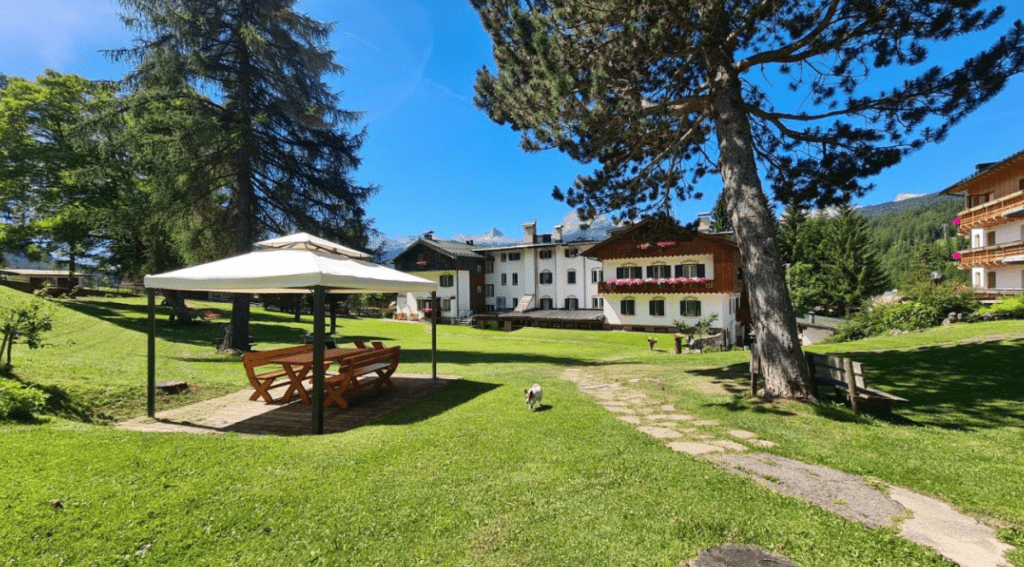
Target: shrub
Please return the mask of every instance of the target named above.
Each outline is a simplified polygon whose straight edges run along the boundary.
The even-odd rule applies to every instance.
[[[904,291],[906,297],[916,301],[937,311],[940,315],[940,320],[950,312],[965,313],[971,313],[978,309],[979,304],[971,288],[963,286],[959,286],[954,282],[945,282],[937,285],[930,281],[919,281],[908,285]]]
[[[33,413],[41,410],[47,402],[47,394],[37,389],[22,384],[14,380],[0,378],[0,420],[8,420],[12,419],[25,420],[33,418]]]
[[[893,330],[915,330],[937,325],[941,323],[943,315],[938,309],[916,301],[906,301],[901,303],[878,304],[869,309],[862,309],[844,322],[832,336],[830,342],[842,342],[856,340],[884,333]]]
[[[1018,318],[1024,317],[1024,296],[1012,296],[993,304],[982,308],[978,310],[978,315],[990,315],[988,314],[1000,315]]]

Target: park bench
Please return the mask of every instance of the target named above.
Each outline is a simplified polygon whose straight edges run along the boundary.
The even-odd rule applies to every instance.
[[[343,409],[349,407],[345,396],[367,389],[392,388],[391,376],[397,368],[400,358],[400,346],[388,348],[366,349],[366,352],[347,357],[339,361],[336,369],[325,380],[326,398],[324,404],[326,408],[336,404]]]
[[[283,356],[312,352],[314,344],[306,344],[298,346],[266,351],[246,353],[242,357],[242,361],[251,384],[255,391],[251,396],[249,400],[254,401],[261,397],[268,403],[272,403],[273,399],[269,391],[274,388],[285,387],[290,384],[287,371],[274,362],[273,359]],[[276,365],[278,369],[273,371],[257,374],[256,369],[267,365]],[[278,381],[279,377],[285,380]]]
[[[863,373],[863,365],[859,362],[846,358],[809,353],[805,353],[817,389],[823,386],[832,388],[834,399],[840,403],[848,403],[855,413],[865,410],[883,416],[891,415],[892,405],[899,403],[908,403],[908,400],[885,392],[867,387]],[[752,349],[751,354],[750,376],[752,394],[756,395],[758,381],[761,377],[760,362]]]

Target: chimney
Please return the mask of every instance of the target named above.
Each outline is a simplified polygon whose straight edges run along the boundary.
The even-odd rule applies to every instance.
[[[536,228],[536,221],[531,221],[533,222],[523,224],[524,232],[524,243],[527,243],[531,244],[535,242]]]
[[[979,174],[990,167],[996,164],[998,162],[987,162],[983,163],[976,164],[975,169],[975,174]]]
[[[466,240],[466,244],[470,246],[472,246],[474,245],[474,241],[472,240]]]
[[[698,213],[698,225],[697,230],[702,233],[710,233],[711,227],[711,212],[705,212],[703,213]]]
[[[554,238],[555,242],[562,242],[563,238],[563,225],[558,225],[554,227]]]
[[[423,238],[426,240],[433,240],[433,231],[428,231],[423,234]]]

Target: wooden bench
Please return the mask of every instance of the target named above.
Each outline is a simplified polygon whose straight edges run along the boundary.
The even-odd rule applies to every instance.
[[[290,384],[287,371],[278,365],[277,370],[260,374],[256,374],[256,369],[262,366],[273,364],[272,359],[282,356],[312,352],[314,344],[307,344],[298,346],[266,351],[246,353],[242,357],[242,361],[251,384],[255,390],[249,400],[254,401],[261,397],[269,404],[274,401],[269,391],[274,388],[285,387]],[[285,380],[274,383],[280,378]]]
[[[862,363],[846,358],[821,355],[813,353],[805,353],[811,373],[815,380],[816,390],[823,386],[832,388],[835,401],[842,403],[848,403],[856,414],[863,408],[883,416],[889,416],[893,405],[899,403],[909,403],[906,399],[884,392],[867,387],[864,380]],[[758,382],[762,376],[760,362],[755,355],[756,350],[751,350],[750,375],[751,395],[757,396]]]
[[[847,358],[806,353],[811,372],[819,386],[832,387],[835,401],[842,403],[848,402],[855,413],[860,413],[861,408],[884,416],[889,416],[893,405],[899,403],[908,403],[908,400],[882,391],[866,387],[861,363]]]
[[[348,407],[348,403],[344,396],[367,389],[394,388],[393,384],[389,379],[397,368],[400,358],[400,346],[388,348],[367,349],[365,353],[360,353],[346,358],[338,362],[336,372],[325,378],[326,399],[323,406],[328,407],[335,404],[344,409]],[[365,379],[359,379],[369,375],[376,375]]]

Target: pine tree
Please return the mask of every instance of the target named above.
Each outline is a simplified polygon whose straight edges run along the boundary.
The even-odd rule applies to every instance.
[[[865,77],[875,70],[895,65],[910,67],[927,62],[927,44],[995,25],[1004,10],[978,10],[981,0],[885,2],[854,0],[803,1],[719,0],[472,0],[494,44],[495,73],[483,68],[477,75],[477,102],[493,120],[523,132],[522,146],[530,151],[555,147],[581,162],[600,164],[596,172],[578,177],[570,188],[553,191],[587,218],[609,211],[629,218],[671,210],[674,200],[700,196],[695,183],[707,173],[719,173],[741,251],[768,396],[810,397],[812,389],[808,368],[802,355],[774,236],[775,223],[758,171],[759,161],[777,200],[826,205],[844,201],[867,190],[857,179],[869,177],[927,142],[941,140],[950,127],[999,91],[1008,77],[1024,69],[1024,25],[1017,21],[992,47],[949,72],[935,67],[894,87],[866,94]],[[792,105],[768,86],[780,81],[799,94]]]
[[[731,232],[733,229],[731,218],[729,214],[727,204],[725,200],[725,194],[724,192],[719,195],[711,212],[711,224],[710,228],[712,232]]]
[[[822,244],[823,269],[826,285],[824,291],[825,297],[831,305],[849,314],[871,296],[884,291],[887,283],[874,253],[866,219],[847,204],[839,208],[839,214],[828,222],[825,240]]]
[[[356,185],[349,175],[360,164],[357,155],[366,131],[350,134],[344,128],[355,123],[360,114],[338,108],[339,97],[322,81],[325,75],[343,73],[343,68],[334,61],[334,53],[323,46],[332,28],[294,10],[295,0],[177,0],[159,3],[146,0],[118,0],[124,9],[121,20],[138,34],[133,47],[110,52],[114,59],[138,64],[126,81],[137,90],[142,86],[183,94],[192,89],[210,94],[211,99],[204,111],[215,117],[225,135],[225,146],[218,149],[224,166],[222,182],[209,188],[215,192],[226,186],[230,233],[221,237],[233,243],[234,253],[248,252],[255,241],[269,233],[283,234],[299,229],[357,247],[366,247],[370,230],[363,204],[377,188]],[[232,315],[233,348],[247,349],[249,298],[237,296]]]

